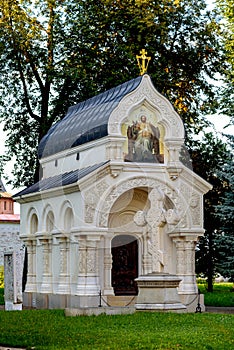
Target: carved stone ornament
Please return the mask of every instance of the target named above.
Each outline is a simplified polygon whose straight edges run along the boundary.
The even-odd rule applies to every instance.
[[[97,183],[90,189],[84,193],[85,205],[85,222],[88,223],[92,223],[94,219],[95,212],[98,201],[99,203],[100,198],[106,190],[108,187],[108,183],[107,185],[106,181],[102,180],[101,182]]]
[[[99,226],[104,227],[108,227],[108,220],[110,211],[113,205],[118,198],[125,192],[130,190],[134,188],[144,187],[157,189],[159,192],[159,194],[151,193],[152,198],[155,194],[156,197],[162,195],[162,193],[170,198],[176,208],[176,212],[173,213],[174,217],[174,222],[177,215],[181,218],[183,213],[185,213],[184,203],[181,201],[177,192],[168,186],[158,180],[142,177],[130,179],[118,185],[111,190],[102,202],[100,206],[95,208],[98,208],[99,220]],[[160,222],[166,222],[165,214],[162,209],[158,208],[158,213],[156,214],[160,216]],[[144,214],[139,213],[135,220],[139,220],[143,223],[142,215]],[[151,213],[147,213],[149,219]],[[155,217],[155,213],[151,214]],[[172,215],[172,213],[169,214]]]
[[[165,126],[166,130],[166,136],[174,138],[183,139],[184,135],[184,129],[183,124],[179,116],[175,111],[169,101],[158,92],[154,87],[148,74],[144,75],[140,84],[136,90],[130,94],[124,97],[117,108],[113,111],[110,117],[108,125],[108,131],[109,135],[121,135],[121,125],[126,118],[132,108],[146,101],[160,112],[159,114],[160,116],[158,121]]]
[[[193,193],[191,197],[190,204],[190,209],[193,225],[201,225],[201,205],[200,196],[198,194],[194,193]]]
[[[190,187],[183,183],[180,188],[180,191],[184,198],[187,203],[187,211],[189,211],[192,223],[192,225],[197,226],[202,226],[202,204],[200,195],[197,193]]]
[[[146,220],[145,215],[147,214],[143,211],[138,211],[134,216],[134,221],[136,224],[136,225],[141,227],[146,225]]]

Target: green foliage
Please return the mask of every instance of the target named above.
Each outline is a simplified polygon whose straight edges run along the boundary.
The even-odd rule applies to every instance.
[[[221,216],[221,208],[226,212],[227,209],[225,200],[225,196],[230,194],[232,187],[225,169],[231,165],[232,161],[232,153],[228,144],[223,142],[220,138],[216,137],[211,133],[205,133],[203,139],[198,142],[192,142],[190,146],[192,150],[191,155],[193,162],[193,170],[212,184],[213,188],[204,197],[204,227],[206,231],[205,236],[201,238],[198,247],[199,249],[196,254],[196,272],[205,274],[208,278],[209,290],[212,291],[212,281],[215,273],[219,272],[221,273],[225,271],[224,276],[231,276],[231,266],[225,265],[221,271],[220,267],[224,261],[221,257],[221,247],[218,241],[224,236],[228,247],[226,238],[229,233],[230,223],[233,219],[233,213],[228,221],[225,215]],[[232,242],[228,249],[225,250],[227,259],[233,260],[233,255],[231,254],[233,247],[233,231],[228,236]]]
[[[26,310],[18,312],[0,312],[0,343],[13,346],[27,347],[29,349],[33,347],[39,350],[60,349],[151,349],[215,349],[220,350],[233,348],[233,338],[234,316],[221,314],[184,314],[162,313],[148,313],[140,312],[132,315],[96,316],[65,317],[63,310]]]
[[[224,42],[226,60],[228,64],[224,69],[223,83],[221,89],[220,94],[222,98],[220,99],[219,108],[221,112],[225,114],[230,116],[233,123],[234,117],[234,102],[233,104],[234,98],[234,49],[233,51],[234,43],[234,0],[215,0],[220,10],[220,12],[223,18],[222,23],[222,34]]]
[[[37,144],[53,123],[62,118],[70,105],[86,99],[98,93],[137,76],[139,73],[135,57],[143,47],[152,58],[149,68],[149,72],[155,85],[160,92],[167,96],[178,111],[184,121],[187,131],[199,132],[207,122],[200,116],[212,108],[217,90],[206,78],[214,78],[216,73],[220,73],[225,62],[219,29],[220,27],[215,12],[209,13],[205,10],[206,5],[204,0],[171,1],[111,1],[107,0],[93,1],[73,0],[53,1],[45,0],[32,2],[28,0],[0,0],[0,67],[1,71],[0,86],[0,118],[5,124],[5,129],[8,133],[7,143],[8,149],[7,156],[2,157],[2,164],[10,158],[15,157],[14,182],[15,187],[30,184],[38,179],[38,166],[36,154]]]
[[[233,154],[234,148],[234,136],[229,135],[228,142],[229,147],[232,151],[229,158],[227,158],[225,163],[222,169],[219,173],[219,177],[226,185],[226,190],[221,194],[221,198],[220,202],[216,207],[216,215],[219,219],[221,223],[218,236],[217,233],[214,238],[214,246],[216,253],[216,261],[217,271],[222,275],[226,277],[230,277],[234,282],[234,234],[233,230],[234,222],[234,171],[233,162],[234,158]]]
[[[228,307],[234,307],[234,287],[233,283],[214,283],[213,290],[213,292],[208,292],[205,283],[204,285],[203,283],[198,285],[199,288],[201,293],[204,294],[204,302],[206,306]]]

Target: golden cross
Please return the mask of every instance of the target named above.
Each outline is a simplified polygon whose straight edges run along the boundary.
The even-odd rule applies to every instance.
[[[138,65],[140,69],[140,75],[142,75],[146,73],[147,71],[148,65],[151,58],[152,57],[146,57],[147,53],[145,49],[142,49],[140,52],[141,55],[136,55]]]

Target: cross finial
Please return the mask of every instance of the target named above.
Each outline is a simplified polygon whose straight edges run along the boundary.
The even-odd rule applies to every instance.
[[[146,73],[147,71],[148,65],[151,58],[152,57],[146,57],[147,53],[145,49],[142,49],[140,52],[141,55],[136,55],[137,61],[140,71],[140,75],[142,75]]]

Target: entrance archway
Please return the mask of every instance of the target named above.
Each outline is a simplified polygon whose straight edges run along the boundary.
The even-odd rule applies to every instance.
[[[114,237],[112,241],[111,254],[112,252],[112,286],[114,290],[115,295],[137,295],[138,291],[137,284],[134,279],[138,277],[138,241],[135,236],[127,235],[119,235]]]

